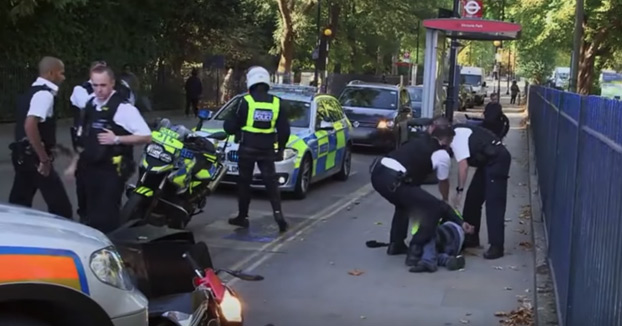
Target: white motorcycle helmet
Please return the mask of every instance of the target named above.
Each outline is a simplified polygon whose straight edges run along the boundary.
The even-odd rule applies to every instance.
[[[259,66],[256,66],[249,69],[246,76],[247,89],[250,89],[254,85],[258,84],[263,83],[270,86],[270,75],[268,71],[264,68]]]

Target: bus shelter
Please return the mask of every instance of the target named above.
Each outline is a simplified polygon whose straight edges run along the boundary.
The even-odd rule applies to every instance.
[[[492,41],[515,40],[520,37],[521,25],[514,23],[501,21],[478,19],[439,18],[437,19],[429,19],[423,21],[423,25],[426,29],[426,42],[424,60],[423,93],[422,100],[422,117],[430,118],[434,116],[434,104],[437,85],[436,80],[438,65],[438,59],[436,52],[439,40],[439,34],[442,33],[445,37],[465,40],[473,40]],[[448,76],[456,80],[455,76]],[[456,62],[451,62],[449,64],[456,64]],[[456,76],[460,72],[456,70]],[[455,87],[459,86],[456,82]]]

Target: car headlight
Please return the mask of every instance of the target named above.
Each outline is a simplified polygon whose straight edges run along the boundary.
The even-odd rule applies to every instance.
[[[296,157],[298,154],[298,152],[294,149],[290,148],[286,148],[283,153],[283,159],[286,160]]]
[[[90,256],[90,268],[94,275],[102,282],[117,288],[124,290],[132,290],[134,287],[129,275],[126,270],[120,255],[113,246],[96,251]]]
[[[382,120],[378,123],[377,127],[378,129],[382,129],[391,128],[394,126],[394,122],[391,120]]]
[[[242,308],[240,300],[236,297],[227,289],[224,294],[221,304],[220,302],[221,311],[223,315],[228,322],[242,322]]]

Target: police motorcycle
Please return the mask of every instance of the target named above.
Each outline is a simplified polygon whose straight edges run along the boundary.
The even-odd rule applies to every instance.
[[[139,169],[138,181],[136,185],[129,185],[126,192],[128,199],[121,209],[121,223],[142,223],[179,229],[183,229],[190,221],[193,216],[201,213],[206,204],[207,197],[212,194],[226,174],[226,168],[224,164],[224,151],[216,148],[219,142],[228,138],[225,132],[219,132],[211,134],[199,131],[192,131],[181,125],[172,125],[168,119],[161,119],[152,131],[152,142],[144,148]],[[196,130],[201,130],[203,121],[209,118],[211,111],[201,110]],[[219,148],[226,148],[226,141],[224,146]]]

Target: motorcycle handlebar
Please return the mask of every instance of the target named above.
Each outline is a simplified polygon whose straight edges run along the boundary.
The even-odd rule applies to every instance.
[[[221,272],[224,272],[232,276],[240,279],[246,281],[260,281],[264,280],[264,277],[260,275],[255,275],[243,273],[242,271],[235,271],[224,269],[220,269],[216,271],[217,274]]]
[[[200,278],[201,278],[205,277],[203,269],[199,266],[199,265],[194,259],[189,252],[185,252],[182,256],[184,258],[188,260],[188,261],[191,265],[196,275]]]

